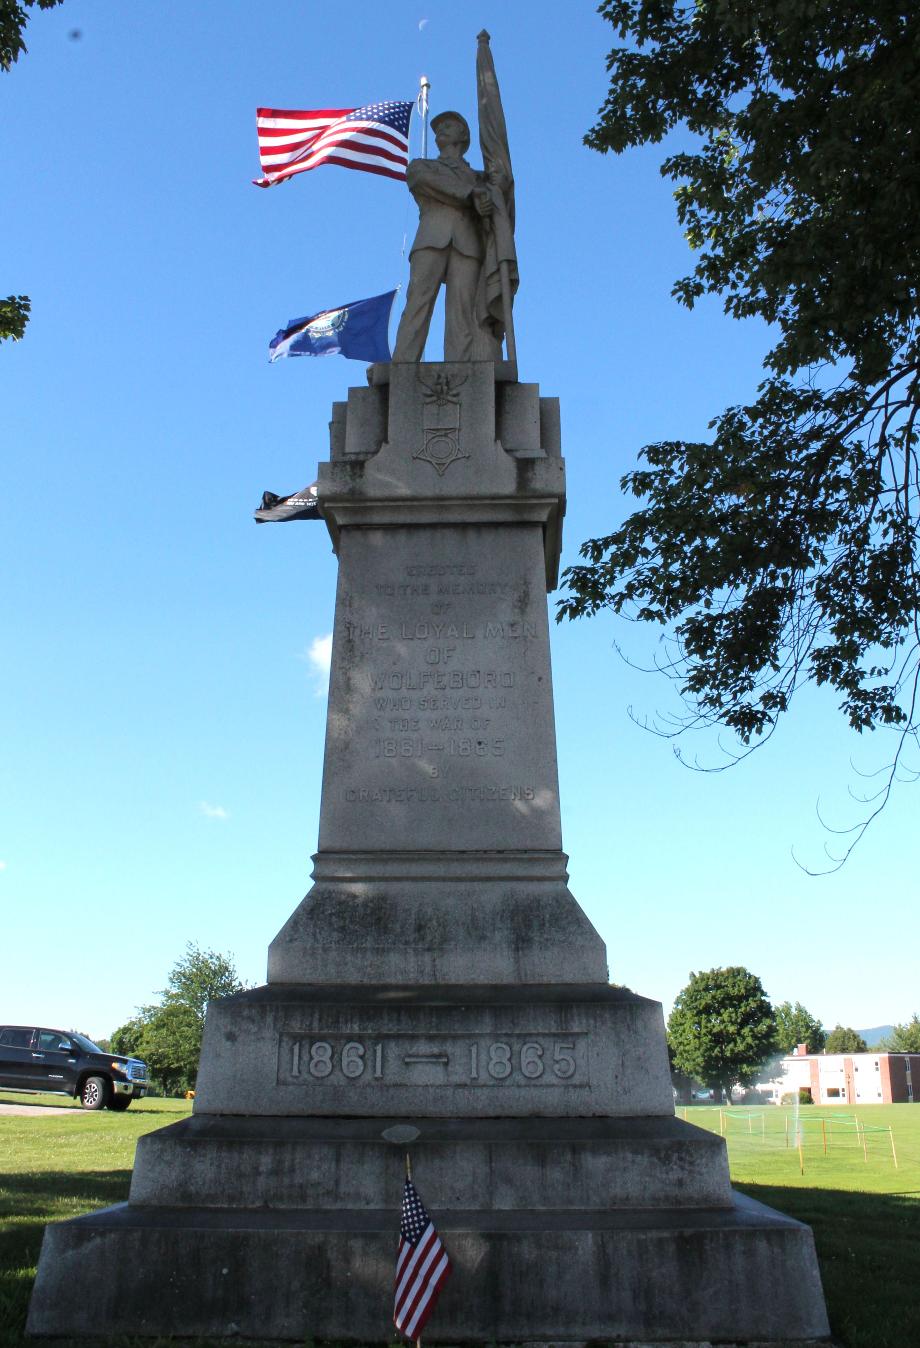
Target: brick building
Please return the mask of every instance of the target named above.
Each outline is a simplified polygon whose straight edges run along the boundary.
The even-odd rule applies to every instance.
[[[882,1051],[846,1054],[811,1054],[797,1049],[794,1054],[780,1060],[782,1076],[758,1084],[759,1091],[770,1096],[774,1103],[780,1103],[782,1096],[801,1088],[809,1088],[814,1104],[920,1103],[920,1055]]]

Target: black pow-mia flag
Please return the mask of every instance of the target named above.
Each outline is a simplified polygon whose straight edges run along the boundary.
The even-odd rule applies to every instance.
[[[322,518],[319,512],[317,502],[318,483],[314,482],[298,492],[285,496],[280,496],[268,491],[263,493],[261,504],[254,512],[254,518],[257,523],[274,522],[284,522],[298,520],[318,520]]]

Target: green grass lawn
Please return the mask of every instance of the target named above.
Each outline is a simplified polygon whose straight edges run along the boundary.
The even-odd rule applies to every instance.
[[[795,1119],[792,1110],[767,1106],[755,1108],[678,1107],[678,1117],[717,1133],[721,1128],[728,1144],[733,1182],[740,1184],[760,1184],[908,1195],[920,1200],[920,1105],[873,1105],[835,1108],[804,1107],[799,1111],[802,1145],[800,1158],[795,1135]]]
[[[802,1160],[795,1144],[791,1111],[772,1108],[722,1110],[721,1125],[726,1137],[733,1181],[739,1189],[810,1224],[814,1230],[833,1332],[844,1348],[909,1348],[920,1343],[920,1105],[802,1109]],[[122,1113],[74,1110],[73,1114],[26,1117],[4,1116],[0,1102],[0,1348],[24,1348],[25,1314],[45,1224],[127,1199],[136,1141],[141,1135],[188,1115],[192,1106],[182,1101],[147,1099]],[[699,1105],[686,1111],[689,1122],[719,1133],[720,1110]],[[60,1097],[3,1095],[0,1101],[60,1106],[69,1103]],[[888,1128],[893,1131],[898,1167],[893,1160]],[[119,1340],[153,1348],[151,1340]]]
[[[37,1342],[24,1339],[25,1316],[45,1223],[71,1217],[127,1199],[136,1141],[143,1134],[189,1115],[192,1104],[176,1100],[147,1099],[133,1102],[127,1111],[85,1111],[66,1097],[49,1095],[17,1095],[4,1093],[0,1098],[0,1345],[4,1348]],[[14,1103],[54,1107],[73,1106],[67,1116],[51,1113],[44,1117],[4,1115],[3,1105]]]
[[[793,1111],[769,1106],[757,1109],[735,1108],[721,1111],[721,1126],[727,1142],[733,1183],[743,1192],[808,1224],[813,1228],[832,1329],[845,1348],[906,1348],[920,1344],[920,1105],[801,1108],[802,1158],[796,1146]],[[709,1107],[691,1107],[685,1112],[689,1122],[719,1133],[720,1110]],[[899,1165],[893,1162],[891,1134]]]

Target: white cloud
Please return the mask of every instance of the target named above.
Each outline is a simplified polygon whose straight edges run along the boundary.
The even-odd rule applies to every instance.
[[[208,818],[212,819],[225,820],[229,818],[229,813],[223,806],[211,804],[206,801],[200,801],[198,807],[201,814]]]
[[[316,683],[315,691],[317,696],[324,696],[327,690],[331,665],[332,633],[314,638],[302,657],[310,667]]]

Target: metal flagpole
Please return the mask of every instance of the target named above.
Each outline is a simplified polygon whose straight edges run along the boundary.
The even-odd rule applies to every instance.
[[[422,121],[421,141],[421,158],[427,158],[428,123],[428,114],[430,83],[426,75],[421,75],[420,80],[420,86],[416,101],[416,110]],[[407,230],[404,225],[404,233],[401,258],[405,259],[407,239]],[[408,221],[408,216],[411,203],[411,199],[407,193],[406,202],[406,221]]]
[[[428,140],[428,116],[430,83],[426,75],[421,75],[420,80],[420,89],[417,98],[417,108],[422,120],[422,127],[421,158],[428,158],[427,144]]]

